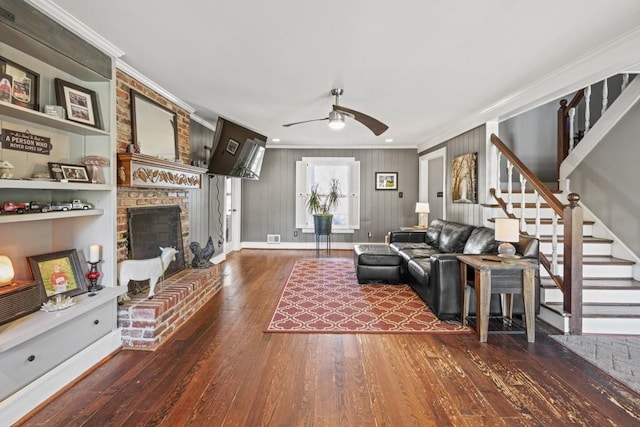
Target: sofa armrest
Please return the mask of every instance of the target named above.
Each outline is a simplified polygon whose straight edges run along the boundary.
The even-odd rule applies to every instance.
[[[389,243],[400,242],[423,243],[425,242],[426,231],[393,231],[389,233]]]

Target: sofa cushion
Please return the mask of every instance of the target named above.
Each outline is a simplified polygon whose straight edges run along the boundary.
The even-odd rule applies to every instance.
[[[463,224],[452,222],[446,222],[443,227],[439,237],[439,241],[438,248],[441,253],[462,253],[466,242],[471,233],[476,227],[472,225]]]
[[[426,249],[430,248],[430,246],[424,242],[420,243],[410,242],[393,242],[395,243],[390,243],[389,246],[392,250],[399,252],[410,249]]]
[[[443,227],[446,222],[440,219],[434,219],[430,224],[426,231],[425,242],[431,246],[437,249],[439,246],[439,238]]]
[[[423,258],[429,258],[433,254],[438,252],[437,248],[427,247],[424,248],[405,249],[397,253],[407,262],[412,259]]]
[[[464,254],[482,254],[497,253],[498,243],[494,239],[495,232],[494,230],[486,227],[476,227],[471,233],[465,244],[463,251]]]

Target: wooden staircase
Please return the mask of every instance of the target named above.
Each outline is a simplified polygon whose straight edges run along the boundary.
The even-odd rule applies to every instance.
[[[640,282],[633,279],[633,261],[612,256],[613,238],[593,236],[595,222],[585,217],[583,228],[582,334],[640,334]],[[563,293],[556,285],[545,268],[541,266],[540,274],[541,280],[541,310],[538,318],[566,332],[566,326],[563,314]],[[540,237],[541,251],[551,260],[552,248],[552,211],[548,205],[541,204]],[[535,235],[535,195],[528,190],[525,194],[524,214],[527,234]],[[507,216],[499,204],[483,204],[487,220],[490,224],[497,217]],[[558,272],[562,276],[563,246],[562,241],[563,223],[558,221]],[[522,203],[513,203],[513,214],[519,219],[522,215]],[[561,191],[553,191],[554,195],[562,202],[566,204],[566,198]]]

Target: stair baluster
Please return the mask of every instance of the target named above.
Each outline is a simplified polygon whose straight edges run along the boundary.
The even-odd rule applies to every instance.
[[[603,82],[602,103],[601,116],[605,113],[608,107],[608,82],[606,78]]]
[[[576,110],[575,108],[571,108],[568,113],[569,119],[569,152],[571,152],[575,147],[575,140],[574,129]]]
[[[534,193],[536,197],[536,203],[535,201],[536,206],[535,223],[535,237],[540,240],[541,231],[540,233],[541,213],[541,197],[539,193],[535,190],[534,189]]]
[[[500,165],[502,154],[497,148],[498,147],[493,146],[495,149],[496,154],[497,152],[496,171],[497,175],[496,184],[496,195],[501,198],[502,197],[501,184],[501,167]]]
[[[558,215],[554,212],[552,219],[552,256],[551,271],[553,275],[559,275],[558,260]]]
[[[512,200],[513,186],[512,180],[513,170],[513,164],[507,159],[507,211],[509,214],[513,214],[513,204]]]
[[[629,83],[629,75],[628,73],[624,73],[622,79],[621,92],[625,92],[624,91],[627,87]]]
[[[526,180],[524,176],[525,175],[520,174],[521,197],[521,207],[520,211],[521,215],[520,220],[520,231],[522,232],[526,232],[525,210],[526,202],[525,196]]]
[[[585,102],[585,128],[584,132],[585,134],[589,131],[590,127],[590,104],[591,90],[591,86],[587,86],[584,90]]]

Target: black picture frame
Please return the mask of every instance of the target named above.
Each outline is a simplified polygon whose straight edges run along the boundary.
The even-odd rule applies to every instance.
[[[39,111],[39,85],[40,75],[29,69],[6,58],[0,56],[0,73],[11,77],[11,89],[10,100],[12,104],[29,109]],[[3,94],[3,99],[7,96]]]
[[[34,280],[38,281],[44,288],[44,292],[47,298],[60,294],[70,297],[87,292],[88,288],[87,279],[83,269],[77,251],[74,249],[51,253],[31,256],[27,257],[32,273]]]
[[[398,190],[398,172],[375,172],[375,190]]]
[[[101,121],[96,92],[70,82],[57,78],[54,80],[57,104],[65,108],[67,120],[93,127],[98,129],[102,129]]]
[[[49,170],[52,178],[58,180],[66,180],[70,182],[91,182],[86,165],[68,164],[56,162],[48,162]]]
[[[226,151],[232,155],[236,156],[235,155],[240,144],[236,141],[232,139],[229,139],[225,150]]]

